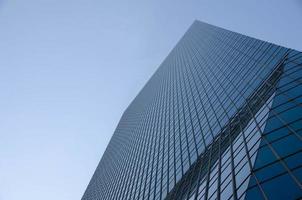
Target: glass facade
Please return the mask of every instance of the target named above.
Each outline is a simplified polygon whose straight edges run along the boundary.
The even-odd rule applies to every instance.
[[[109,199],[215,199],[302,199],[302,53],[236,33],[201,22],[196,20],[137,96],[125,111],[103,156],[83,196],[82,200]]]

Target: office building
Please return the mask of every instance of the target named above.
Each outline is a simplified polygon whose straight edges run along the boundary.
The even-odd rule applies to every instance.
[[[133,199],[195,199],[224,199],[302,199],[302,53],[295,50],[286,48],[246,36],[201,22],[195,21],[137,96],[125,111],[101,160],[83,196],[82,200]]]

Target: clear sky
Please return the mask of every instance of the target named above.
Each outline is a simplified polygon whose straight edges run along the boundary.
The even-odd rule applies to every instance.
[[[255,0],[251,1],[233,0],[154,0],[150,1],[136,0],[0,0],[0,200],[69,200],[80,199],[105,149],[124,110],[195,19],[203,21],[258,38],[302,51],[302,0]]]

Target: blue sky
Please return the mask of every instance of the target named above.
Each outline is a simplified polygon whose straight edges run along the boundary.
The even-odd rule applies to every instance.
[[[39,200],[67,200],[80,199],[105,149],[124,110],[195,19],[203,21],[254,37],[302,51],[302,2],[298,0],[255,0],[251,1],[233,0],[228,1],[206,0],[189,0],[185,1],[175,0],[155,0],[151,1],[133,0],[124,1],[119,0],[0,0],[0,157],[0,200],[18,200],[22,199]]]

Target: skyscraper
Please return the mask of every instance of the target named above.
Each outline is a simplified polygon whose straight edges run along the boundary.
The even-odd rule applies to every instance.
[[[236,33],[201,22],[195,21],[137,96],[125,111],[103,156],[83,196],[82,200],[103,199],[204,199],[302,199],[302,53]]]

